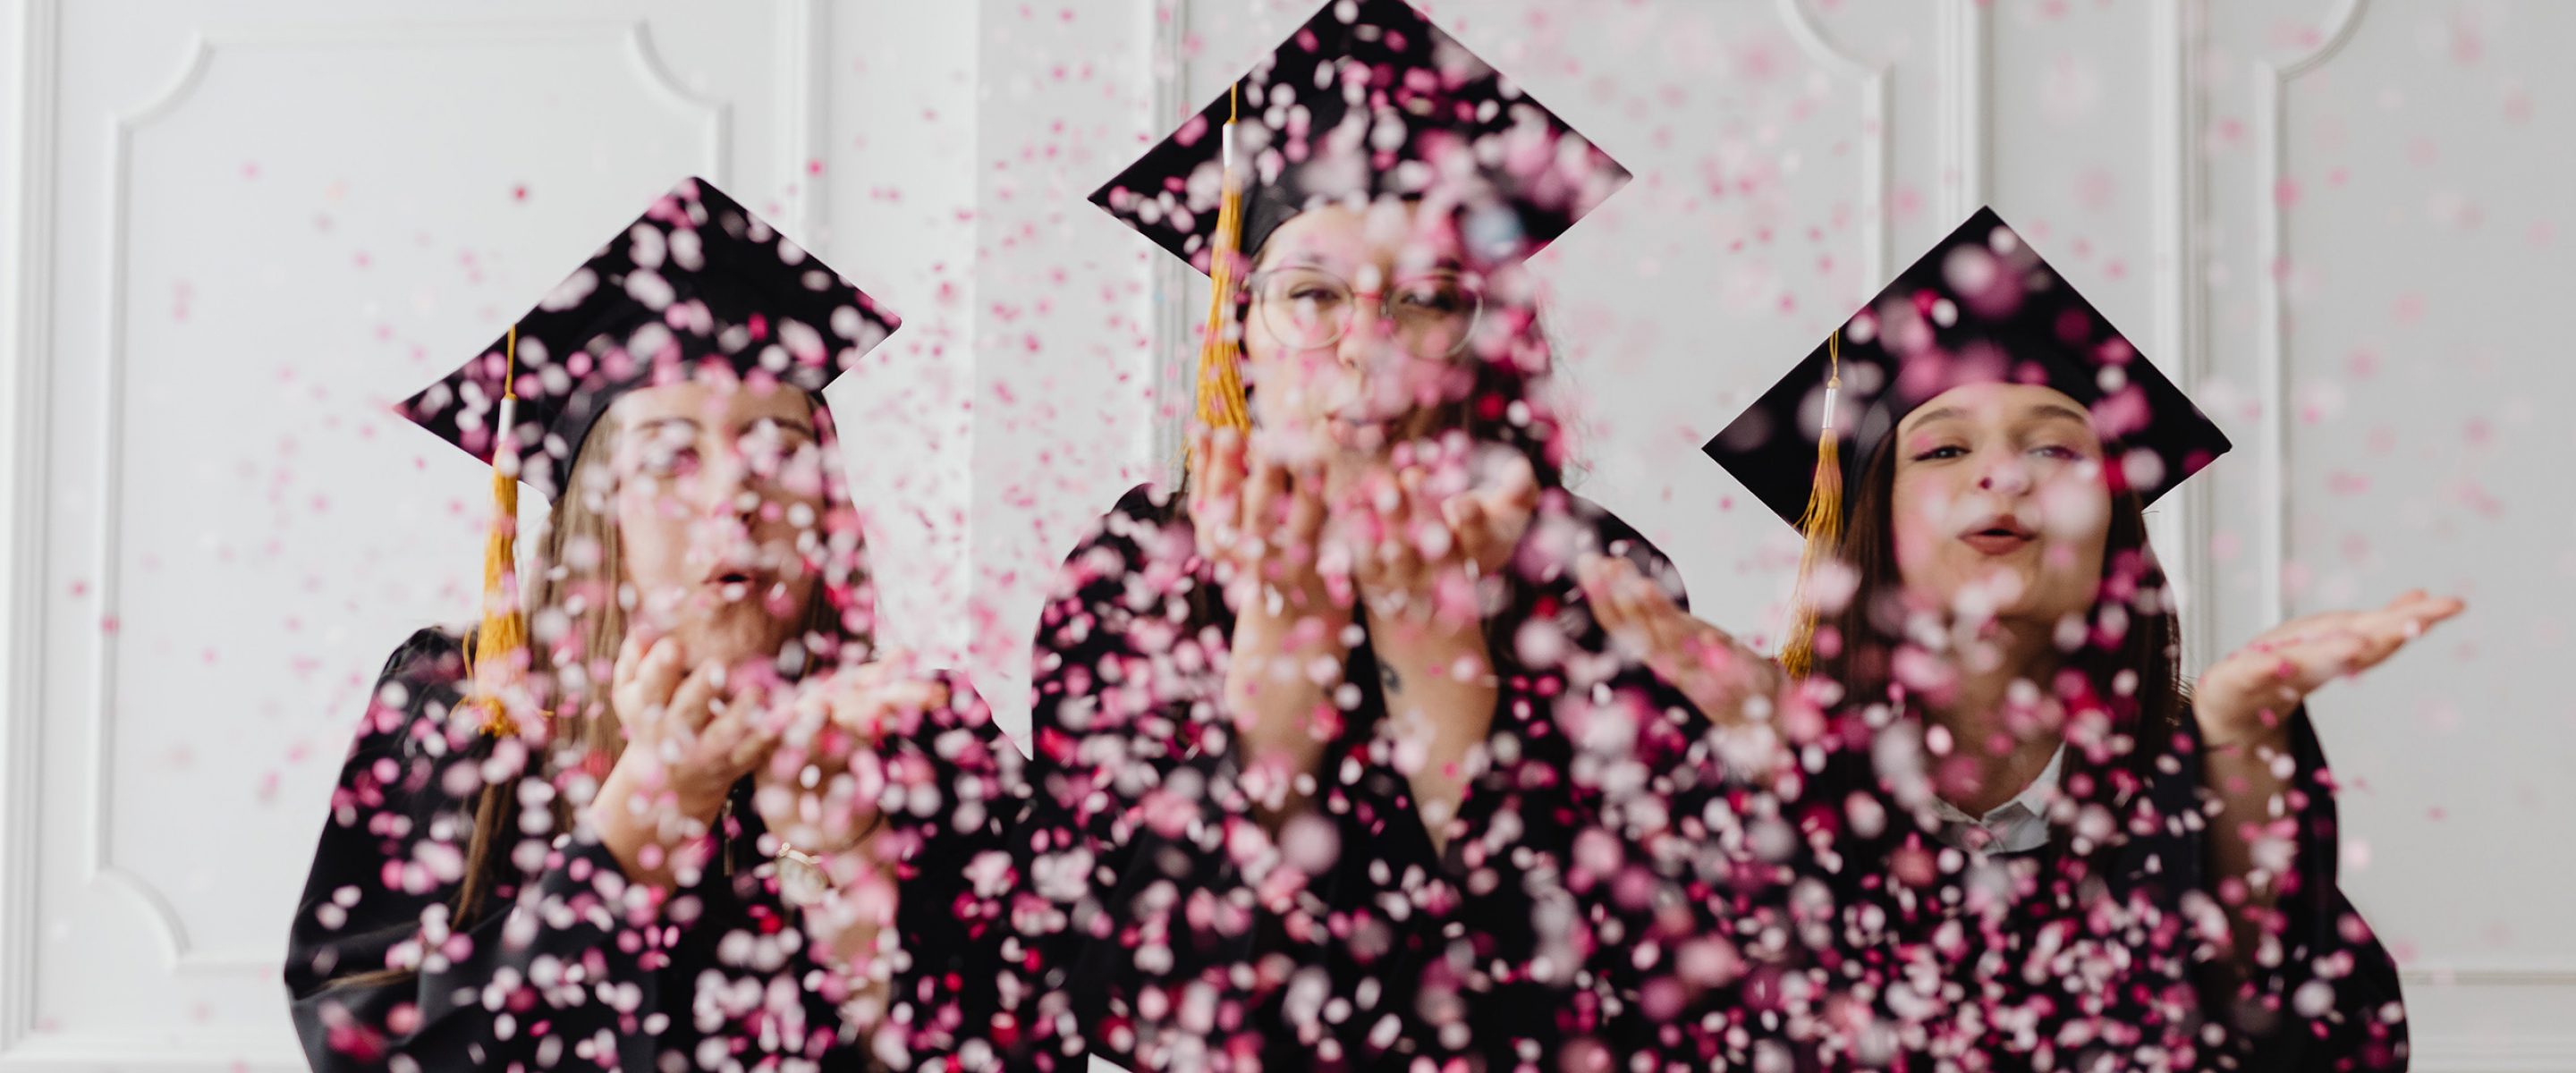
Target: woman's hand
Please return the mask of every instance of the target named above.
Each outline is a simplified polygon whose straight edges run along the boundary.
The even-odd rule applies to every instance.
[[[1337,584],[1341,572],[1324,566],[1319,538],[1325,517],[1322,474],[1314,467],[1294,467],[1267,451],[1255,447],[1235,430],[1200,430],[1193,435],[1194,470],[1189,505],[1198,551],[1214,563],[1228,603],[1238,618],[1238,634],[1245,625],[1282,635],[1302,620],[1347,619],[1347,585]]]
[[[1475,767],[1475,751],[1489,738],[1498,691],[1484,630],[1484,579],[1503,568],[1532,522],[1540,493],[1527,459],[1507,451],[1502,472],[1479,488],[1467,486],[1465,459],[1428,444],[1400,450],[1395,462],[1413,464],[1358,482],[1352,502],[1338,512],[1333,538],[1346,548],[1368,616],[1369,638],[1394,744],[1393,766],[1408,779],[1414,805],[1435,848],[1444,848]]]
[[[891,771],[881,748],[884,738],[953,700],[947,683],[917,671],[909,657],[896,656],[863,665],[835,670],[800,682],[785,705],[791,714],[777,748],[755,775],[754,805],[774,837],[780,839],[779,854],[820,870],[820,900],[804,906],[802,920],[819,956],[849,976],[859,1021],[870,1023],[882,1013],[888,968],[874,957],[881,935],[893,926],[899,891],[884,846],[877,838],[884,819],[882,805],[889,783],[902,781],[900,772]]]
[[[2288,747],[2289,717],[2308,694],[2331,680],[2377,666],[2433,625],[2461,613],[2465,605],[2455,598],[2433,598],[2420,591],[2409,592],[2378,610],[2316,614],[2277,627],[2206,670],[2191,698],[2205,744],[2200,784],[2219,807],[2208,825],[2210,862],[2217,899],[2225,909],[2230,945],[2224,966],[2247,975],[2281,956],[2275,907],[2283,891],[2282,877],[2297,872],[2305,820],[2280,809],[2290,785],[2287,766],[2275,762]]]
[[[884,734],[903,719],[950,703],[946,684],[913,671],[909,660],[899,657],[835,671],[800,682],[788,703],[792,716],[780,734],[778,746],[756,773],[754,805],[771,832],[797,850],[823,857],[857,848],[881,821],[880,802],[890,778],[878,749]]]
[[[610,699],[627,742],[588,810],[593,825],[633,881],[668,888],[678,877],[675,851],[699,841],[719,813],[733,784],[756,768],[777,744],[772,721],[763,718],[762,688],[747,674],[731,674],[721,665],[709,661],[682,675],[686,657],[677,639],[665,637],[650,642],[640,633],[627,637],[612,675]]]
[[[1743,729],[1763,722],[1773,710],[1787,679],[1779,664],[1757,653],[1726,632],[1683,611],[1667,593],[1623,557],[1595,555],[1577,563],[1577,577],[1594,617],[1620,648],[1641,658],[1650,671],[1681,693],[1713,723],[1724,729]]]
[[[1425,445],[1417,463],[1359,482],[1350,501],[1337,511],[1334,539],[1347,548],[1353,580],[1366,603],[1373,634],[1396,633],[1481,634],[1483,613],[1476,583],[1504,567],[1529,527],[1540,496],[1534,472],[1525,457],[1505,451],[1500,474],[1482,486],[1465,487],[1463,459],[1441,459],[1437,446]]]
[[[1235,619],[1223,696],[1242,739],[1243,787],[1259,820],[1274,829],[1311,790],[1312,776],[1332,735],[1329,700],[1349,651],[1343,634],[1351,622],[1348,578],[1326,561],[1320,541],[1324,516],[1323,475],[1311,468],[1293,468],[1265,452],[1253,451],[1234,430],[1194,433],[1190,509],[1199,554],[1210,559]]]
[[[2416,589],[2375,610],[2321,613],[2297,619],[2271,630],[2206,670],[2193,694],[2193,705],[2207,745],[2214,750],[2250,745],[2285,745],[2289,714],[2312,692],[2336,678],[2359,674],[2383,662],[2430,627],[2459,614],[2466,606],[2458,598],[2430,596]]]

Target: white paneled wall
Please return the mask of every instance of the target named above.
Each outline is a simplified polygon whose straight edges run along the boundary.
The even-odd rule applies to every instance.
[[[9,612],[0,649],[0,1066],[294,1066],[273,964],[347,731],[385,651],[415,624],[470,617],[480,489],[474,465],[387,415],[384,404],[455,364],[673,178],[704,173],[785,227],[908,319],[893,343],[833,391],[898,641],[968,665],[1013,730],[1025,726],[1026,637],[1053,564],[1113,495],[1167,465],[1200,284],[1082,197],[1312,10],[1314,0],[784,1],[461,0],[431,7],[317,0],[0,0],[0,348]],[[2473,616],[2362,685],[2329,689],[2315,708],[2346,788],[2349,884],[2407,966],[2424,1070],[2576,1070],[2575,856],[2542,848],[2576,818],[2576,708],[2552,685],[2576,601],[2576,487],[2558,472],[2576,381],[2545,327],[2576,266],[2576,6],[2532,0],[1439,0],[1432,14],[1636,171],[1637,182],[1541,259],[1593,496],[1635,521],[1682,565],[1700,610],[1730,627],[1770,633],[1795,552],[1790,536],[1695,448],[1886,274],[1979,203],[1992,202],[2216,415],[2240,449],[2155,518],[2158,546],[2188,580],[2195,663],[2286,615],[2377,600],[2418,583],[2467,593]]]
[[[2328,693],[2315,710],[2343,776],[2357,898],[2406,960],[2426,1058],[2465,1068],[2576,1069],[2576,923],[2563,892],[2576,883],[2576,855],[2533,848],[2576,820],[2576,710],[2551,680],[2570,650],[2570,607],[2576,607],[2576,486],[2552,457],[2576,442],[2562,416],[2576,397],[2576,371],[2553,356],[2560,295],[2576,280],[2576,113],[2576,72],[2557,60],[2576,37],[2576,7],[2552,4],[2306,4],[2298,24],[2214,4],[2209,26],[2211,236],[2204,246],[2210,371],[2261,416],[2238,418],[2263,448],[2217,488],[2212,600],[2231,638],[2274,616],[2380,599],[2417,584],[2466,592],[2476,617],[2361,688]]]
[[[907,316],[906,330],[834,390],[882,562],[897,639],[938,652],[964,647],[946,612],[967,593],[968,398],[973,385],[977,12],[972,4],[491,2],[442,5],[31,1],[6,4],[6,228],[10,478],[8,685],[0,810],[0,1065],[297,1065],[277,977],[286,925],[350,730],[386,652],[416,625],[472,617],[483,497],[478,466],[390,415],[386,405],[460,362],[661,190],[690,173],[715,180]]]

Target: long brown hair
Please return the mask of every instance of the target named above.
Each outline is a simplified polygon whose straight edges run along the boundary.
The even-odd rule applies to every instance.
[[[550,704],[544,771],[486,783],[476,795],[462,874],[449,903],[451,930],[462,932],[483,918],[512,863],[504,840],[522,829],[521,779],[547,778],[558,782],[579,772],[603,777],[624,749],[626,739],[605,688],[626,633],[633,588],[627,583],[612,503],[617,479],[611,462],[624,424],[613,405],[590,431],[548,516],[527,601],[538,692]],[[782,668],[792,674],[824,664],[853,665],[872,656],[875,610],[863,536],[838,460],[839,446],[829,411],[819,395],[809,395],[821,466],[823,509],[803,550],[819,581]],[[411,977],[413,968],[385,968],[338,978],[335,985],[368,986]],[[576,820],[566,794],[551,794],[548,833],[569,830]]]
[[[2134,489],[2113,489],[2100,590],[2086,618],[2088,636],[2067,656],[2060,683],[2053,683],[2061,700],[2078,691],[2109,720],[2083,749],[2071,751],[2067,788],[2071,796],[2127,792],[2144,783],[2156,759],[2171,752],[2188,705],[2181,678],[2180,629],[2169,582],[2149,546],[2142,501]],[[1838,559],[1857,574],[1851,598],[1840,609],[1821,616],[1815,678],[1841,685],[1843,710],[1889,702],[1895,691],[1892,668],[1897,651],[1903,647],[1907,608],[1894,547],[1893,497],[1898,437],[1886,436],[1862,465]],[[2087,785],[2094,770],[2110,777],[2100,787]],[[2108,445],[2107,457],[2121,457],[2117,445]],[[2068,670],[2080,677],[2076,683],[2062,680]]]

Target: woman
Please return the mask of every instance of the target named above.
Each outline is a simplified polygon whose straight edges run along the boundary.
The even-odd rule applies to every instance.
[[[1788,807],[1819,848],[1807,867],[1833,890],[1809,937],[1835,986],[1792,1034],[1820,1066],[1880,1066],[1908,1055],[1998,1068],[2362,1069],[2403,1067],[2406,1031],[2393,963],[2337,888],[2333,785],[2300,701],[2322,683],[2372,667],[2462,605],[2413,592],[2376,611],[2311,616],[2278,628],[2182,687],[2173,592],[2147,544],[2143,507],[2227,449],[2226,439],[1990,211],[1982,211],[1905,274],[1708,449],[1831,555],[1803,584],[1816,624],[1783,658],[1814,672],[1786,701],[1799,763],[1780,767]],[[1625,599],[1613,623],[1677,667],[1695,648],[1735,651],[1724,637],[1647,594]],[[1791,434],[1822,394],[1829,439],[1856,432],[1850,465]],[[1817,510],[1848,486],[1847,511]]]
[[[962,681],[877,660],[860,532],[835,465],[837,442],[816,388],[888,331],[890,319],[711,186],[692,180],[674,190],[517,325],[507,343],[404,404],[405,415],[511,472],[516,461],[554,499],[527,618],[534,653],[477,643],[515,630],[515,615],[492,614],[473,637],[422,629],[389,659],[336,793],[291,941],[285,973],[299,1031],[315,1068],[505,1066],[753,1068],[818,1058],[903,1067],[981,1033],[988,1016],[955,974],[986,969],[994,937],[970,877],[981,850],[995,850],[1008,749],[994,750],[982,707]],[[509,593],[506,548],[494,557],[495,591]],[[483,403],[512,391],[496,423]]]
[[[1562,444],[1537,392],[1549,362],[1517,265],[1625,176],[1398,2],[1327,6],[1241,92],[1242,127],[1223,133],[1261,185],[1245,196],[1245,284],[1232,292],[1249,403],[1215,400],[1233,365],[1202,366],[1202,414],[1248,405],[1249,429],[1199,429],[1183,489],[1134,489],[1069,557],[1037,629],[1031,818],[1016,831],[1026,882],[1011,906],[1030,971],[1016,977],[1025,1060],[1037,1068],[1079,1069],[1086,1053],[1148,1068],[1374,1068],[1462,1054],[1507,1064],[1525,1055],[1635,1050],[1653,1038],[1640,1004],[1658,1001],[1683,958],[1634,958],[1689,925],[1680,881],[1653,855],[1673,826],[1661,805],[1699,721],[1649,678],[1608,665],[1568,569],[1580,554],[1612,554],[1669,580],[1668,564],[1634,529],[1558,485]],[[1181,257],[1207,251],[1192,225],[1227,181],[1215,156],[1232,101],[1222,101],[1095,199]],[[1453,118],[1477,114],[1534,144],[1535,171],[1471,171],[1480,132]],[[1231,277],[1223,238],[1212,267]]]

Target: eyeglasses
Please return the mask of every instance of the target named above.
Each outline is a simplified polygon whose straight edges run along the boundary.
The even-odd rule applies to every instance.
[[[1310,268],[1284,268],[1255,273],[1247,281],[1257,325],[1288,346],[1301,349],[1325,348],[1340,342],[1352,328],[1362,297],[1348,282],[1328,272]],[[1418,353],[1456,354],[1466,348],[1484,305],[1481,283],[1458,272],[1440,271],[1401,278],[1376,295],[1376,314],[1390,327],[1393,338]]]

